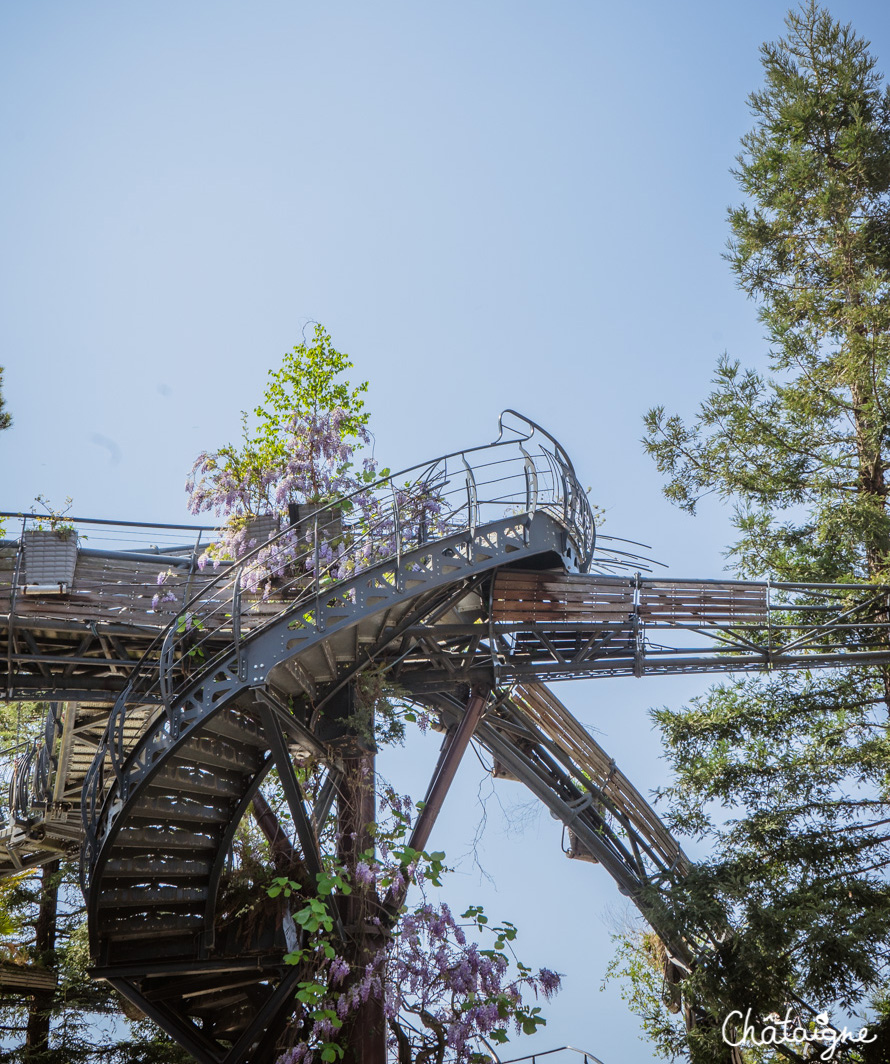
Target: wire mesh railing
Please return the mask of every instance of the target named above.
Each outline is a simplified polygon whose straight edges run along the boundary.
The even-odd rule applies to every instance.
[[[662,659],[669,664],[682,655],[703,655],[724,666],[786,666],[811,662],[822,665],[885,662],[890,654],[890,588],[884,585],[848,582],[835,584],[769,581],[641,581],[638,606],[644,634],[643,649],[649,666],[656,666]]]
[[[0,511],[0,519],[6,523],[6,535],[16,534],[18,538],[1,541],[9,546],[18,546],[23,534],[30,531],[52,531],[76,534],[79,547],[96,553],[107,551],[156,556],[188,554],[204,548],[216,539],[217,529],[213,526],[171,524],[63,515],[49,515],[32,512]]]

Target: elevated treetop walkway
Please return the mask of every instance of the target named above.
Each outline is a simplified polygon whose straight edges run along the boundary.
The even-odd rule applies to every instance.
[[[43,739],[8,760],[0,872],[40,863],[78,845],[96,969],[206,1064],[272,1060],[303,969],[283,963],[289,933],[285,914],[275,926],[250,926],[227,912],[223,890],[236,830],[251,807],[270,840],[285,835],[261,797],[265,778],[276,768],[295,833],[289,852],[310,878],[324,863],[325,826],[333,815],[342,835],[372,817],[356,788],[353,767],[364,743],[354,728],[355,685],[369,669],[433,711],[445,735],[442,753],[408,845],[423,849],[460,758],[472,739],[491,751],[497,776],[521,780],[566,827],[569,855],[600,863],[662,934],[677,970],[690,965],[696,944],[673,938],[665,914],[672,884],[688,867],[682,850],[638,791],[544,682],[579,677],[870,665],[890,662],[886,587],[666,579],[642,575],[646,563],[619,541],[598,538],[589,504],[568,456],[551,435],[509,411],[495,443],[438,458],[296,517],[237,561],[200,568],[208,530],[194,530],[195,542],[123,550],[78,544],[62,577],[44,570],[40,543],[27,533],[0,546],[0,667],[8,700],[43,698],[52,702]],[[293,764],[316,766],[318,786],[311,795],[298,785]]]

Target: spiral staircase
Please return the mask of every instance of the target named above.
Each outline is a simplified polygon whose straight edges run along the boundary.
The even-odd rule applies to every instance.
[[[270,772],[276,772],[296,837],[284,842],[289,869],[311,879],[322,867],[321,828],[331,814],[345,817],[345,779],[367,741],[355,732],[353,699],[357,682],[369,669],[391,681],[433,714],[444,736],[442,752],[408,846],[423,849],[461,756],[472,740],[491,752],[496,777],[520,780],[564,824],[568,856],[600,864],[665,939],[670,966],[688,968],[693,943],[673,938],[666,915],[671,886],[688,868],[682,850],[638,791],[544,682],[577,677],[849,666],[886,662],[887,588],[666,579],[640,576],[644,561],[613,541],[597,541],[591,512],[566,451],[540,427],[508,410],[495,443],[435,459],[308,514],[234,563],[202,571],[190,560],[111,557],[115,578],[93,577],[79,603],[77,569],[68,595],[26,598],[27,551],[7,543],[10,578],[0,581],[0,609],[6,602],[5,683],[9,698],[55,697],[44,741],[19,754],[11,769],[0,873],[41,863],[78,842],[96,976],[107,980],[204,1064],[274,1061],[302,970],[283,961],[297,938],[292,916],[284,905],[262,920],[226,909],[221,890],[237,828],[251,807],[279,852],[285,832],[259,790]],[[293,767],[315,764],[324,781],[310,802]]]

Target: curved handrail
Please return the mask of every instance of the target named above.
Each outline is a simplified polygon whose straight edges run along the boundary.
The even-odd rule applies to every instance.
[[[586,1062],[590,1061],[594,1064],[603,1064],[603,1062],[589,1051],[567,1045],[553,1049],[530,1054],[517,1058],[512,1058],[506,1061],[502,1061],[494,1053],[494,1059],[497,1064],[518,1064],[522,1061],[530,1060],[534,1063],[538,1057],[548,1056],[559,1052],[568,1051],[574,1052],[583,1056]]]
[[[53,754],[56,739],[61,729],[60,714],[60,703],[52,702],[45,720],[42,739],[26,740],[3,752],[8,757],[0,765],[0,787],[3,793],[3,799],[0,803],[0,826],[12,821],[19,823],[29,823],[44,814],[50,802],[52,775],[56,765]]]
[[[540,425],[512,408],[506,408],[499,416],[498,420],[499,434],[494,443],[501,442],[505,430],[504,419],[505,415],[511,415],[519,419],[530,427],[531,431],[523,435],[519,434],[520,441],[525,442],[529,440],[536,434],[544,436],[552,445],[562,461],[574,475],[574,467],[568,454],[556,438]],[[510,431],[510,427],[506,426],[507,430]]]
[[[553,445],[552,456],[564,471],[563,483],[572,498],[566,498],[565,519],[566,526],[574,532],[576,541],[584,542],[589,538],[595,543],[595,524],[591,508],[585,492],[581,488],[572,462],[568,453],[554,436],[541,426],[512,408],[506,408],[498,418],[499,434],[495,442],[500,441],[505,430],[504,419],[505,415],[511,415],[521,420],[530,428],[529,432],[517,440],[522,450],[522,443],[530,441],[537,434],[542,436]],[[583,560],[582,572],[589,567],[593,552],[591,545],[590,555]]]
[[[336,584],[376,564],[393,562],[399,580],[403,555],[431,541],[468,531],[506,515],[532,520],[537,512],[546,512],[561,525],[580,571],[588,569],[596,543],[593,514],[566,452],[550,433],[515,411],[506,410],[499,419],[499,436],[492,443],[457,451],[389,475],[350,494],[327,502],[233,561],[182,605],[145,651],[112,709],[108,727],[84,783],[82,809],[87,851],[95,848],[94,828],[111,781],[118,778],[127,755],[123,737],[128,705],[158,704],[171,712],[174,672],[196,685],[253,637],[287,615],[299,616],[302,623],[320,625],[319,597],[336,593]],[[525,432],[503,424],[505,414],[524,422]]]

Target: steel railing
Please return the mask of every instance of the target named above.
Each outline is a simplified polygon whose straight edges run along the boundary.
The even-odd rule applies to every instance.
[[[465,533],[471,540],[478,528],[508,516],[527,524],[539,513],[547,513],[564,529],[565,549],[580,572],[588,571],[596,543],[593,514],[567,454],[555,438],[533,422],[508,409],[499,418],[499,436],[493,443],[452,453],[386,477],[320,506],[238,558],[228,558],[185,604],[170,605],[173,616],[144,653],[114,705],[106,733],[83,785],[82,812],[88,844],[95,844],[95,826],[112,781],[120,780],[130,746],[125,737],[128,707],[151,704],[165,707],[172,724],[174,694],[181,680],[193,687],[243,648],[245,642],[288,615],[303,625],[323,627],[321,605],[337,595],[337,585],[374,566],[388,565],[389,578],[397,583],[404,578],[404,557],[431,542]],[[507,416],[518,421],[518,427],[504,423]]]

